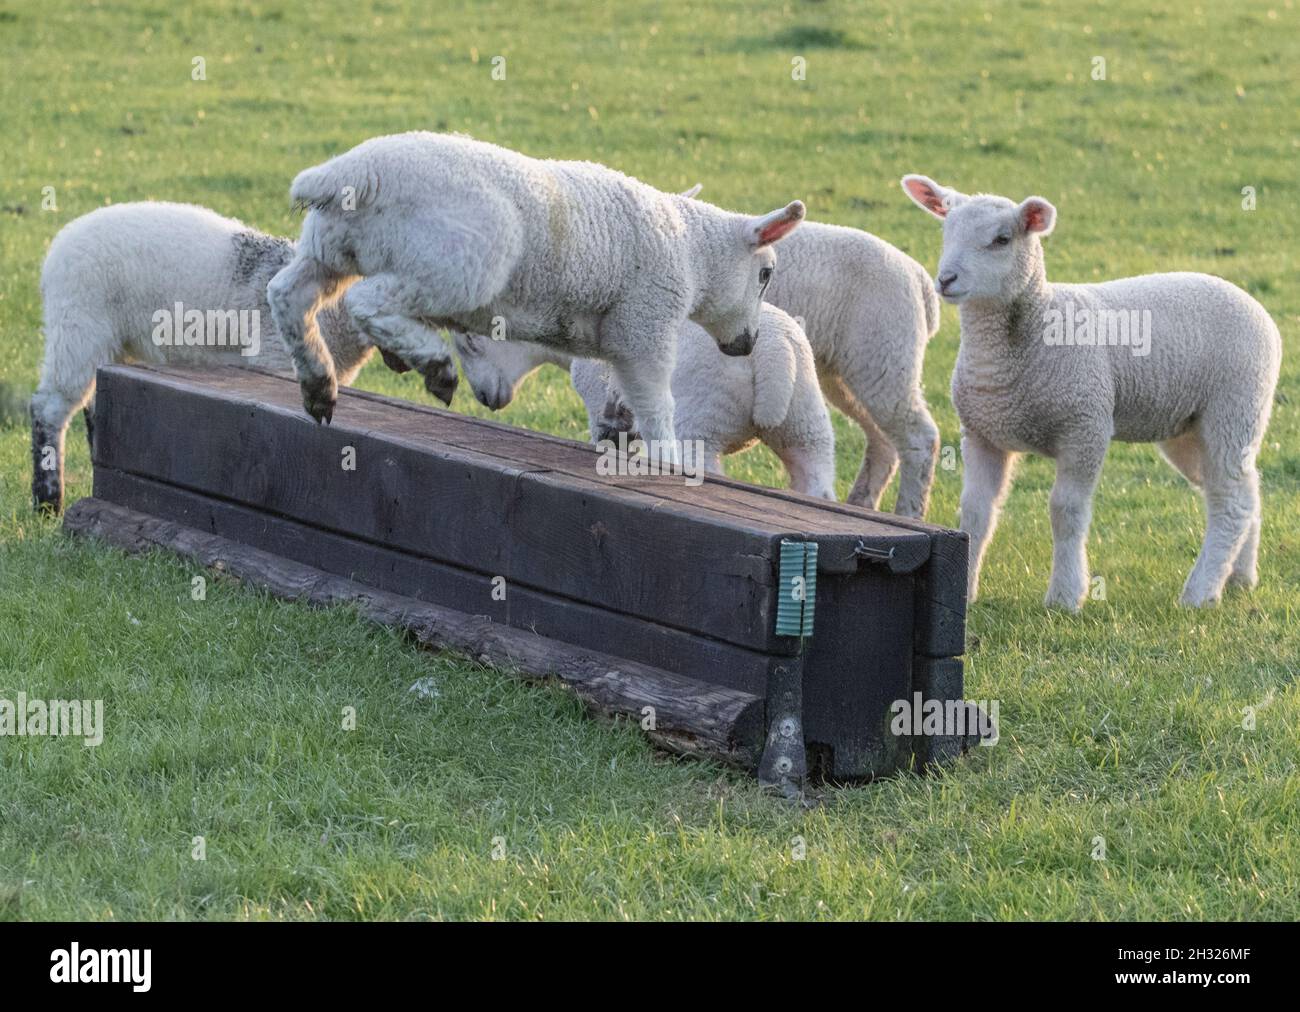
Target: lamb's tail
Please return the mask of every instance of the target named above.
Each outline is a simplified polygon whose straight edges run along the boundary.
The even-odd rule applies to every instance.
[[[787,417],[795,389],[796,369],[796,356],[785,327],[777,325],[770,319],[765,319],[751,353],[754,382],[754,403],[752,417],[754,424],[762,430],[778,427]]]
[[[304,170],[295,177],[290,189],[290,197],[297,210],[311,209],[322,210],[332,207],[353,211],[372,201],[378,193],[378,178],[370,171],[365,159],[350,152],[316,166]]]

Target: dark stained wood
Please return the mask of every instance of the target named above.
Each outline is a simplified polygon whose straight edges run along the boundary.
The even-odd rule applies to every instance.
[[[279,597],[306,601],[319,606],[351,605],[376,622],[405,630],[424,646],[458,650],[506,672],[560,682],[598,713],[629,718],[642,725],[646,706],[654,709],[654,730],[647,732],[656,743],[675,751],[704,756],[750,769],[756,765],[763,737],[763,700],[752,694],[683,678],[671,673],[504,626],[487,619],[359,585],[351,581],[215,535],[89,497],[72,505],[63,521],[66,531],[93,536],[132,553],[164,548],[247,581]]]
[[[110,367],[100,370],[95,447],[95,497],[129,510],[132,530],[152,516],[172,543],[193,547],[176,526],[340,582],[331,594],[386,595],[479,622],[475,629],[535,635],[543,653],[556,643],[670,680],[675,689],[739,692],[759,702],[752,751],[777,732],[781,706],[798,708],[800,735],[817,769],[837,781],[875,776],[952,757],[952,743],[911,741],[890,732],[890,705],[921,690],[960,699],[965,603],[966,536],[937,526],[718,477],[692,487],[678,477],[606,476],[596,471],[597,450],[582,444],[362,392],[343,391],[332,427],[318,427],[302,412],[298,386],[286,377],[243,370]],[[809,640],[775,635],[780,541],[815,541],[819,548],[814,636]],[[664,688],[590,676],[585,691],[607,711],[663,692]],[[355,453],[356,471],[341,467],[345,447]],[[505,577],[505,601],[493,597],[494,580]],[[728,751],[707,735],[706,755]]]
[[[939,658],[917,657],[913,669],[913,693],[920,693],[922,701],[937,700],[944,702],[963,699],[963,664],[960,658]],[[910,742],[917,770],[922,771],[939,767],[956,759],[964,752],[978,744],[978,735],[910,735]],[[974,713],[970,713],[972,720],[967,727],[973,727]]]
[[[682,676],[763,695],[775,657],[527,588],[505,584],[503,601],[494,596],[491,577],[315,528],[287,519],[101,466],[95,469],[95,495],[99,499],[229,539],[382,590],[485,617],[510,626],[595,649],[616,643],[620,655]]]
[[[333,427],[318,426],[302,413],[207,396],[207,389],[143,383],[105,368],[96,396],[102,416],[96,464],[253,506],[276,515],[571,598],[767,652],[790,649],[775,634],[774,560],[784,528],[743,524],[718,513],[655,499],[612,485],[548,470],[530,470],[460,448],[415,449],[376,431],[350,430],[337,414]],[[354,447],[357,470],[341,468],[343,450]]]

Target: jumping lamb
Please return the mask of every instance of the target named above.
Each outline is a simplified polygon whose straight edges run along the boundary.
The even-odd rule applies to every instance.
[[[704,470],[722,475],[722,456],[741,451],[761,440],[777,455],[788,471],[792,490],[834,501],[835,463],[834,436],[829,413],[819,387],[812,350],[798,323],[779,308],[764,303],[752,355],[745,357],[725,357],[703,329],[687,322],[680,333],[672,382],[677,437],[684,443],[702,445]],[[572,382],[586,404],[594,442],[600,440],[611,378],[604,364],[587,358],[572,362]],[[631,430],[630,418],[622,430]]]
[[[67,224],[53,239],[41,273],[46,349],[39,384],[31,402],[34,504],[40,509],[57,513],[62,507],[65,433],[72,415],[92,399],[97,367],[127,361],[249,365],[287,371],[293,367],[283,346],[269,330],[270,316],[265,296],[267,282],[293,257],[292,241],[267,235],[207,209],[185,204],[147,202],[120,204],[97,209]],[[321,316],[321,328],[343,384],[350,383],[374,349],[340,309]],[[87,433],[91,433],[92,413],[86,408]],[[263,319],[268,325],[268,334],[260,333]]]
[[[944,238],[936,285],[941,297],[960,306],[961,344],[952,382],[952,397],[963,427],[964,484],[961,499],[961,526],[970,536],[969,598],[975,599],[981,561],[1009,487],[1015,455],[1030,451],[1056,460],[1056,478],[1050,500],[1054,555],[1046,605],[1077,611],[1089,589],[1086,544],[1093,495],[1110,440],[1156,443],[1165,457],[1205,497],[1207,527],[1201,552],[1182,590],[1183,605],[1214,605],[1226,584],[1255,585],[1261,516],[1257,454],[1267,426],[1281,359],[1280,332],[1264,308],[1245,292],[1221,278],[1197,273],[1155,274],[1095,284],[1048,283],[1041,241],[1055,226],[1056,208],[1040,196],[1016,204],[1001,196],[963,194],[912,174],[901,181],[911,199],[943,222]]]
[[[825,396],[861,426],[866,436],[864,462],[846,500],[875,510],[902,457],[895,513],[922,518],[927,511],[939,435],[920,388],[925,347],[939,326],[939,301],[925,267],[890,244],[858,229],[807,222],[780,244],[780,263],[763,298],[801,321],[811,347]],[[544,347],[520,345],[513,351],[495,350],[490,360],[476,359],[478,345],[464,335],[457,335],[457,349],[477,399],[494,410],[510,402],[524,378],[543,363],[556,361]],[[615,387],[605,401],[611,410],[595,435],[611,436],[624,427],[629,413]],[[698,186],[682,195],[689,198],[699,191]]]
[[[336,401],[335,371],[312,319],[319,307],[342,295],[344,304],[374,343],[421,369],[432,392],[448,402],[456,386],[457,370],[437,328],[545,343],[577,356],[607,360],[649,440],[675,459],[670,377],[677,332],[688,318],[703,326],[727,355],[746,355],[753,347],[762,293],[776,260],[772,245],[796,227],[806,213],[799,200],[759,218],[732,213],[677,195],[668,195],[604,166],[586,162],[539,160],[467,137],[418,132],[375,138],[297,176],[289,194],[308,209],[295,259],[272,280],[267,293],[277,326],[292,355],[309,415],[328,422]]]

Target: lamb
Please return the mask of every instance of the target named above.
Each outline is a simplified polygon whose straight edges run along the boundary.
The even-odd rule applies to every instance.
[[[791,489],[834,501],[835,463],[834,437],[829,413],[817,382],[816,367],[809,343],[798,323],[782,310],[765,303],[762,308],[758,335],[750,357],[725,357],[703,328],[687,322],[680,332],[671,387],[676,408],[674,424],[678,438],[689,444],[701,443],[703,468],[712,474],[723,474],[721,456],[745,449],[761,439],[781,460],[789,473]],[[572,382],[586,404],[594,442],[599,442],[611,377],[603,364],[587,358],[572,362]]]
[[[867,437],[864,461],[846,501],[874,509],[903,458],[895,512],[909,517],[925,517],[940,436],[920,390],[924,350],[939,325],[939,301],[925,267],[896,248],[865,231],[808,221],[780,244],[780,263],[763,298],[801,321],[815,357],[823,394],[863,428]],[[489,360],[475,356],[481,345],[457,334],[457,349],[477,399],[494,410],[510,402],[523,379],[539,365],[553,360],[543,347],[519,345],[512,353],[496,349]],[[630,416],[614,388],[607,399],[610,411],[597,434],[612,435]],[[682,196],[690,198],[699,190],[698,186]]]
[[[918,205],[943,221],[944,244],[935,285],[943,298],[960,306],[961,344],[952,382],[952,397],[963,427],[964,484],[961,499],[961,526],[970,536],[969,597],[976,597],[981,561],[1009,488],[1014,458],[1025,451],[1054,458],[1057,475],[1050,499],[1054,554],[1046,605],[1074,611],[1081,607],[1088,588],[1086,545],[1093,495],[1110,440],[1156,443],[1168,462],[1205,496],[1207,523],[1203,546],[1181,593],[1184,606],[1211,606],[1220,599],[1225,584],[1255,586],[1262,509],[1256,459],[1267,425],[1281,361],[1281,335],[1265,309],[1244,291],[1220,278],[1198,273],[1156,274],[1094,284],[1048,283],[1041,240],[1053,231],[1057,209],[1037,195],[1017,204],[1001,196],[960,194],[923,176],[908,175],[902,187]]]
[[[308,209],[296,257],[269,283],[268,296],[275,322],[293,357],[307,412],[318,421],[330,421],[336,400],[335,369],[313,323],[317,309],[339,297],[373,343],[421,369],[431,392],[449,403],[457,382],[456,368],[436,328],[547,344],[572,355],[608,361],[648,437],[670,463],[676,459],[670,379],[677,332],[688,317],[705,328],[726,355],[748,355],[755,339],[761,296],[776,259],[772,246],[800,224],[806,210],[799,200],[759,218],[732,213],[677,195],[668,195],[606,167],[587,162],[538,160],[465,136],[415,132],[372,139],[296,177],[289,194]]]
[[[144,202],[106,206],[73,220],[56,235],[45,260],[41,279],[46,349],[39,384],[31,401],[34,505],[53,514],[62,510],[65,431],[73,414],[92,399],[97,367],[127,361],[252,365],[287,371],[292,365],[279,341],[261,341],[261,319],[268,321],[265,291],[268,280],[293,257],[292,241],[267,235],[204,208],[185,204]],[[342,383],[350,383],[374,349],[340,309],[322,315],[321,326]],[[209,334],[198,324],[189,328],[191,343],[186,344],[184,315],[193,311],[217,323]],[[91,435],[92,413],[86,407],[87,434]]]

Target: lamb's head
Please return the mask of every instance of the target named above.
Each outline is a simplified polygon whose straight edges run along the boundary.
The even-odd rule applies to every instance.
[[[938,184],[924,176],[908,175],[902,179],[903,189],[919,206],[943,221],[943,248],[935,283],[936,291],[950,304],[972,300],[1013,301],[1029,286],[1041,283],[1044,277],[1043,253],[1040,238],[1051,233],[1056,219],[1056,208],[1042,197],[1030,197],[1018,204],[1002,196],[986,195],[968,196]]]
[[[796,228],[805,216],[804,203],[797,201],[763,216],[726,215],[721,233],[713,237],[708,256],[710,271],[700,281],[701,287],[691,319],[707,331],[723,353],[732,356],[749,355],[758,331],[763,295],[776,267],[776,255],[772,246]]]
[[[457,332],[454,337],[456,349],[464,372],[478,401],[490,410],[499,410],[511,402],[525,378],[550,359],[537,345],[526,342],[495,340],[490,337]]]

